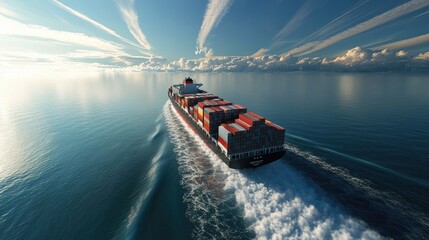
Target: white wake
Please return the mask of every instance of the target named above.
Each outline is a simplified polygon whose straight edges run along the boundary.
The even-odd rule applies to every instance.
[[[170,134],[178,159],[184,187],[190,189],[190,194],[185,195],[185,201],[190,207],[189,216],[193,222],[198,222],[195,237],[223,237],[227,238],[233,234],[233,229],[223,225],[219,213],[229,209],[216,209],[216,207],[223,206],[221,202],[233,198],[242,212],[245,221],[249,230],[253,231],[258,239],[378,239],[382,238],[378,233],[372,230],[363,222],[348,215],[338,204],[319,189],[311,185],[306,179],[290,166],[280,160],[257,169],[241,170],[229,169],[205,144],[187,125],[185,121],[180,117],[169,101],[164,107],[164,113]],[[204,235],[204,231],[209,228],[217,229],[223,234],[219,235]],[[207,212],[207,216],[203,217],[194,214],[203,214]],[[201,184],[207,186],[201,189]]]

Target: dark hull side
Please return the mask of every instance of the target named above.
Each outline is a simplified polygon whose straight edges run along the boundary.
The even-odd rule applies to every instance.
[[[169,97],[172,104],[175,108],[179,114],[193,131],[200,136],[200,137],[211,150],[229,167],[235,169],[249,168],[253,168],[267,164],[272,162],[281,158],[285,155],[285,151],[283,151],[256,156],[237,160],[230,160],[223,154],[221,150],[198,125],[195,120],[190,117],[187,112],[180,107],[173,99]]]

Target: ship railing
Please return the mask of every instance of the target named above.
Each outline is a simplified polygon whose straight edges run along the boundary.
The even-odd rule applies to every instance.
[[[243,152],[232,154],[229,155],[231,160],[237,160],[245,158],[253,157],[257,156],[264,155],[272,153],[280,152],[284,150],[284,147],[282,146],[274,146],[276,147],[264,148],[251,151]]]

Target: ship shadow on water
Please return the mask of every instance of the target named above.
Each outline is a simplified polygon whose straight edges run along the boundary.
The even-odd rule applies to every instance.
[[[359,179],[359,184],[364,186],[357,186],[351,181],[354,177],[350,175],[348,181],[339,175],[333,174],[336,169],[343,171],[348,174],[348,170],[335,167],[330,170],[323,169],[317,164],[307,159],[305,155],[291,151],[286,151],[286,155],[278,161],[281,161],[289,166],[306,178],[312,185],[326,193],[326,195],[334,201],[339,202],[346,212],[353,216],[366,222],[370,227],[379,232],[383,236],[396,239],[423,239],[429,235],[429,231],[421,230],[426,228],[421,226],[422,223],[413,216],[398,209],[392,209],[393,205],[399,206],[401,204],[398,200],[400,197],[388,192],[380,192],[374,193],[375,190],[369,181]],[[273,182],[259,177],[255,174],[251,174],[252,171],[259,171],[255,169],[243,174],[253,181],[260,182],[273,189],[282,190],[278,184],[273,184]],[[383,197],[394,198],[390,207]],[[407,209],[402,206],[401,208]]]

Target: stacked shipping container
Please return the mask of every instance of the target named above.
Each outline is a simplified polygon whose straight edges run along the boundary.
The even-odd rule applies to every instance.
[[[222,100],[206,100],[202,102],[198,102],[198,120],[202,122],[200,123],[203,123],[204,115],[204,109],[207,108],[223,106],[229,105],[233,104],[231,102]]]
[[[174,99],[178,102],[181,107],[185,108],[188,112],[206,132],[216,138],[217,137],[218,143],[224,150],[227,155],[231,156],[235,159],[271,153],[284,144],[285,129],[252,112],[248,112],[246,107],[221,99],[212,94],[204,93],[197,94],[174,95]]]
[[[222,122],[224,114],[224,113],[220,108],[216,107],[210,108],[212,107],[206,107],[208,108],[204,108],[204,129],[210,134],[216,134],[218,130],[218,128]]]
[[[186,96],[184,96],[184,100],[183,105],[180,106],[187,108],[195,105],[202,101],[214,99],[218,99],[218,96],[216,96],[212,94],[190,94]]]
[[[241,153],[246,153],[245,158],[254,155],[266,154],[276,150],[275,148],[283,145],[285,133],[285,129],[265,120],[264,118],[252,112],[241,114],[239,114],[239,118],[233,123],[220,125],[219,130],[218,143],[223,146],[224,150],[230,155]]]

